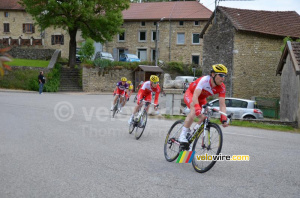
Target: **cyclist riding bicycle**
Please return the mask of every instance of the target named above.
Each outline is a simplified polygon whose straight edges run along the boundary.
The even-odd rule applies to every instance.
[[[131,81],[127,81],[127,83],[129,86],[128,91],[128,95],[126,91],[126,94],[125,92],[126,100],[129,101],[129,99],[131,96],[133,92],[134,87]]]
[[[228,71],[226,67],[222,64],[215,64],[217,65],[212,65],[212,67],[210,75],[204,76],[191,83],[185,93],[184,97],[184,101],[188,108],[190,108],[190,112],[187,116],[185,120],[179,140],[183,144],[189,143],[186,138],[187,134],[191,132],[190,128],[192,124],[195,117],[199,117],[199,123],[200,125],[205,118],[205,116],[201,114],[202,106],[207,103],[206,98],[212,95],[219,94],[219,99],[220,111],[226,112],[225,97],[226,92],[226,88],[223,82],[224,82],[226,75]],[[227,117],[222,114],[220,118],[223,127],[228,127],[227,121]]]
[[[134,111],[129,120],[128,121],[129,125],[131,123],[134,118],[135,115],[141,107],[142,105],[141,101],[143,98],[146,102],[150,102],[151,104],[152,96],[152,92],[156,93],[155,94],[154,105],[155,103],[154,108],[156,111],[158,107],[158,100],[160,91],[160,87],[158,84],[159,80],[158,76],[154,75],[151,75],[150,77],[150,81],[147,81],[142,84],[141,87],[138,92],[137,97],[137,105],[134,109]],[[148,106],[146,110],[148,113],[149,106]]]
[[[127,79],[126,77],[122,77],[120,82],[118,82],[114,91],[115,98],[114,99],[113,104],[111,108],[111,112],[112,111],[114,107],[119,96],[119,95],[121,96],[120,99],[120,104],[123,104],[123,101],[125,101],[125,94],[128,90],[128,86],[129,87],[127,83],[126,84]],[[119,112],[122,112],[121,107],[122,106],[122,107],[125,105],[121,105],[120,107],[117,108],[119,108]]]

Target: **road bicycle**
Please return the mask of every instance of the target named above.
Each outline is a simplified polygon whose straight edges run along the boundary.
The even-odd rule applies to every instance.
[[[112,115],[113,119],[115,115],[115,114],[119,112],[119,108],[121,107],[120,100],[120,96],[119,94],[116,102],[116,103],[113,108]]]
[[[134,118],[130,124],[129,125],[129,134],[131,134],[136,128],[135,133],[135,138],[138,140],[142,135],[145,129],[147,123],[147,119],[148,115],[147,112],[147,108],[150,104],[155,105],[154,103],[149,102],[145,102],[139,110],[138,112],[138,116]],[[143,101],[144,100],[140,101],[143,102]]]
[[[233,114],[227,115],[227,114],[209,106],[209,104],[205,104],[207,105],[203,105],[201,114],[205,115],[205,118],[200,127],[192,132],[192,134],[187,134],[188,144],[181,144],[178,140],[182,130],[184,124],[184,120],[179,120],[174,123],[169,130],[165,140],[164,147],[164,152],[165,158],[169,163],[177,159],[181,151],[187,150],[191,151],[195,151],[194,157],[192,160],[192,164],[195,170],[200,173],[204,173],[212,168],[216,162],[215,160],[206,161],[202,160],[198,160],[197,156],[212,155],[219,155],[221,151],[222,147],[223,137],[221,128],[215,123],[210,122],[210,118],[214,112],[218,112],[228,118],[227,121],[229,123]]]

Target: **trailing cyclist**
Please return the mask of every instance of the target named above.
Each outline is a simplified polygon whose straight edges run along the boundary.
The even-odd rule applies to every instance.
[[[128,91],[128,95],[126,91],[126,94],[125,92],[126,100],[129,101],[129,99],[131,96],[133,92],[134,87],[131,81],[127,81],[127,83],[129,86]]]
[[[144,99],[146,103],[147,102],[150,102],[151,104],[152,96],[153,91],[155,94],[154,104],[154,109],[157,110],[158,106],[158,100],[160,91],[160,87],[158,84],[159,80],[158,76],[154,75],[151,75],[149,81],[144,82],[138,92],[137,97],[137,105],[134,109],[134,111],[129,120],[128,121],[129,125],[131,123],[134,118],[135,115],[141,107],[142,105],[141,100]],[[148,112],[149,106],[148,106],[146,111]]]
[[[189,109],[190,107],[190,112],[187,116],[184,123],[181,134],[179,138],[179,142],[184,145],[188,143],[188,140],[186,139],[187,133],[191,132],[190,128],[192,124],[195,117],[199,117],[199,123],[200,125],[205,118],[205,116],[201,114],[202,106],[207,103],[206,98],[212,95],[219,94],[219,99],[220,111],[226,112],[225,97],[226,92],[226,88],[223,82],[224,82],[226,75],[228,71],[226,67],[222,64],[215,64],[217,65],[212,65],[212,67],[210,75],[204,76],[191,83],[185,93],[184,97],[184,101]],[[223,127],[228,127],[227,121],[227,117],[222,114],[220,118]]]
[[[111,112],[112,111],[114,107],[119,96],[120,94],[120,104],[123,104],[123,101],[125,101],[125,93],[128,92],[128,87],[129,87],[127,83],[126,84],[127,79],[126,77],[122,77],[120,82],[118,82],[114,91],[115,98],[114,99],[113,104],[111,108]],[[125,106],[123,105],[121,105],[117,108],[119,108],[119,112],[122,112],[121,107]]]

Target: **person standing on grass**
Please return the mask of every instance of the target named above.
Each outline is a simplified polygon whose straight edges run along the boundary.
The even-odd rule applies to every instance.
[[[40,75],[38,76],[39,86],[39,94],[42,94],[43,90],[43,87],[45,82],[45,78],[43,74],[43,71],[40,71]]]

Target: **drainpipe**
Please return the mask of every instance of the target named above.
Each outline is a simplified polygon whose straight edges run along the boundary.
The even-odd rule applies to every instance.
[[[169,31],[169,63],[171,60],[171,35],[172,32],[171,28],[172,30],[171,25],[171,20],[169,17],[169,22],[170,26]]]

